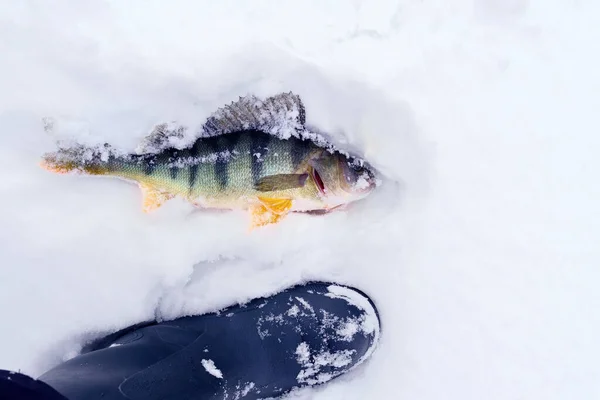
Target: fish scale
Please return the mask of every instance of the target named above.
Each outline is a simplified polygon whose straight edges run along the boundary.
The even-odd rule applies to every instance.
[[[263,163],[263,158],[268,151],[271,138],[267,135],[259,133],[255,135],[252,135],[250,140],[251,144],[250,154],[251,158],[252,179],[254,184],[255,184],[263,177],[262,173]]]
[[[115,159],[110,172],[115,175],[150,182],[161,190],[181,194],[185,193],[186,180],[188,189],[186,197],[201,203],[204,198],[221,199],[252,194],[256,192],[254,188],[255,182],[267,176],[281,174],[294,174],[299,163],[292,155],[292,149],[307,155],[318,149],[310,142],[294,138],[286,140],[275,140],[266,133],[250,131],[230,134],[219,137],[199,138],[190,149],[178,152],[168,148],[161,154],[140,156],[131,160],[127,158]],[[181,160],[186,163],[185,167],[173,167]],[[189,162],[190,158],[197,161]]]
[[[253,164],[251,150],[252,139],[250,135],[243,135],[236,144],[231,160],[228,166],[228,183],[227,190],[233,190],[246,187],[254,183],[252,170]]]

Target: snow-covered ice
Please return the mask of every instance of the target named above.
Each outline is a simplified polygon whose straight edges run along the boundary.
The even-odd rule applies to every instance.
[[[383,329],[379,348],[369,362],[328,385],[296,394],[314,400],[359,399],[590,399],[599,397],[600,259],[598,205],[600,201],[600,132],[599,1],[523,0],[233,1],[20,1],[0,0],[0,293],[0,367],[35,375],[73,355],[87,338],[156,316],[167,318],[208,311],[275,292],[299,282],[318,278],[355,286],[369,294],[379,306]],[[37,166],[42,153],[53,150],[56,137],[92,146],[106,142],[133,152],[156,124],[174,122],[198,128],[213,111],[247,93],[262,98],[290,90],[302,96],[308,123],[369,160],[383,175],[382,185],[368,198],[345,211],[324,216],[292,215],[279,224],[249,233],[244,213],[201,212],[174,198],[154,214],[142,214],[139,188],[115,179],[52,175]],[[52,118],[55,138],[45,133],[43,118]]]

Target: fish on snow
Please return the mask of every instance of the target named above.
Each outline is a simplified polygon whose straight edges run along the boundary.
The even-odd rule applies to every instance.
[[[250,210],[253,227],[279,222],[288,212],[328,212],[365,197],[376,187],[376,172],[365,162],[335,148],[320,136],[310,132],[305,125],[305,110],[300,97],[291,93],[283,93],[261,101],[253,96],[244,97],[216,111],[204,124],[200,137],[187,148],[178,148],[172,145],[172,139],[181,138],[181,130],[169,130],[166,125],[160,125],[143,141],[137,154],[121,154],[107,144],[103,147],[91,148],[79,145],[63,148],[43,156],[41,165],[47,170],[58,173],[77,173],[117,177],[138,183],[143,193],[143,210],[150,213],[169,199],[179,196],[202,208]],[[274,132],[289,132],[285,136]]]

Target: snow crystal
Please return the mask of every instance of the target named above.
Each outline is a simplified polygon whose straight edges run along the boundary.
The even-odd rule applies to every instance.
[[[222,380],[223,376],[223,375],[221,371],[217,368],[213,360],[209,359],[202,359],[201,362],[206,371],[210,374]]]
[[[310,349],[308,344],[304,342],[301,342],[297,347],[295,353],[298,357],[297,359],[299,363],[307,363],[310,357]]]
[[[240,384],[236,385],[236,389],[237,389],[234,393],[234,400],[237,400],[242,398],[246,396],[250,393],[251,390],[255,388],[255,383],[253,382],[249,382],[244,385],[242,388]]]
[[[265,318],[261,316],[257,322],[257,331],[259,335],[259,337],[263,340],[267,337],[271,336],[271,335],[268,329],[263,329],[263,325],[265,320]]]
[[[330,371],[330,367],[341,368],[349,365],[352,361],[352,355],[357,351],[353,350],[344,350],[332,353],[327,350],[312,353],[310,347],[306,342],[302,342],[296,349],[295,354],[297,355],[296,360],[303,367],[297,376],[298,383],[318,384],[326,382],[333,378],[335,375],[343,372],[342,370],[338,371],[334,374]],[[322,370],[326,368],[327,372]]]
[[[293,305],[287,312],[286,314],[289,316],[295,317],[296,316],[300,313],[300,310],[298,306],[297,305]]]
[[[313,313],[314,313],[314,309],[313,308],[307,301],[300,297],[295,297],[303,306],[304,307],[309,310]]]
[[[360,328],[360,324],[359,319],[354,319],[352,320],[350,319],[341,323],[339,328],[336,330],[336,334],[340,336],[343,340],[350,341],[353,339],[354,335],[358,332]]]
[[[369,300],[358,292],[354,290],[338,285],[330,285],[328,288],[328,293],[325,295],[332,298],[340,298],[355,306],[359,309],[365,312],[365,317],[361,324],[362,331],[366,333],[375,333],[377,338],[379,335],[379,319],[373,306]]]
[[[168,162],[167,165],[169,167],[184,168],[192,165],[205,164],[213,164],[219,161],[225,162],[229,161],[235,157],[236,153],[229,150],[223,150],[225,151],[216,152],[201,156],[191,157],[179,157]]]

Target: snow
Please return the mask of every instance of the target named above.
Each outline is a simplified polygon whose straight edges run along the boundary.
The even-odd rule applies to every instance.
[[[365,311],[365,318],[359,323],[356,321],[348,321],[343,329],[346,333],[343,335],[352,337],[359,329],[366,334],[375,333],[375,337],[374,342],[378,342],[380,331],[380,323],[375,309],[368,299],[356,291],[339,285],[329,285],[327,296],[333,298],[337,298],[342,299],[355,306],[359,309]]]
[[[311,313],[314,313],[314,309],[313,308],[304,298],[295,296],[297,297],[294,298],[306,309],[311,311]]]
[[[300,312],[300,310],[298,306],[294,304],[286,313],[286,315],[294,317],[298,315]]]
[[[345,366],[352,362],[352,355],[355,351],[345,350],[332,353],[328,351],[322,351],[311,355],[311,351],[310,347],[307,343],[303,342],[298,345],[295,352],[297,361],[302,367],[297,377],[298,382],[312,385],[321,384],[329,381],[333,378],[333,373],[327,372],[331,367],[340,368]]]
[[[201,362],[206,371],[210,374],[222,380],[223,376],[223,375],[221,371],[217,368],[213,360],[202,359]]]
[[[410,398],[423,399],[547,399],[597,398],[600,318],[599,224],[597,210],[600,203],[598,114],[600,79],[597,18],[600,3],[592,0],[429,0],[252,2],[252,6],[227,0],[218,2],[70,1],[60,3],[3,1],[0,10],[0,227],[0,303],[3,325],[0,335],[0,367],[37,376],[74,352],[86,339],[156,316],[167,318],[219,309],[227,305],[276,292],[295,283],[318,279],[356,286],[373,298],[382,318],[381,344],[368,363],[319,389],[301,391],[297,397],[317,400]],[[43,152],[53,151],[55,137],[91,146],[106,143],[133,152],[155,125],[175,121],[196,130],[214,110],[248,93],[262,98],[290,90],[300,95],[306,108],[307,123],[363,157],[383,174],[382,184],[372,195],[348,209],[323,216],[292,215],[276,225],[248,233],[246,215],[238,212],[201,212],[174,198],[152,215],[142,214],[138,187],[112,179],[53,175],[37,166]],[[44,131],[44,117],[54,119],[54,137]]]

